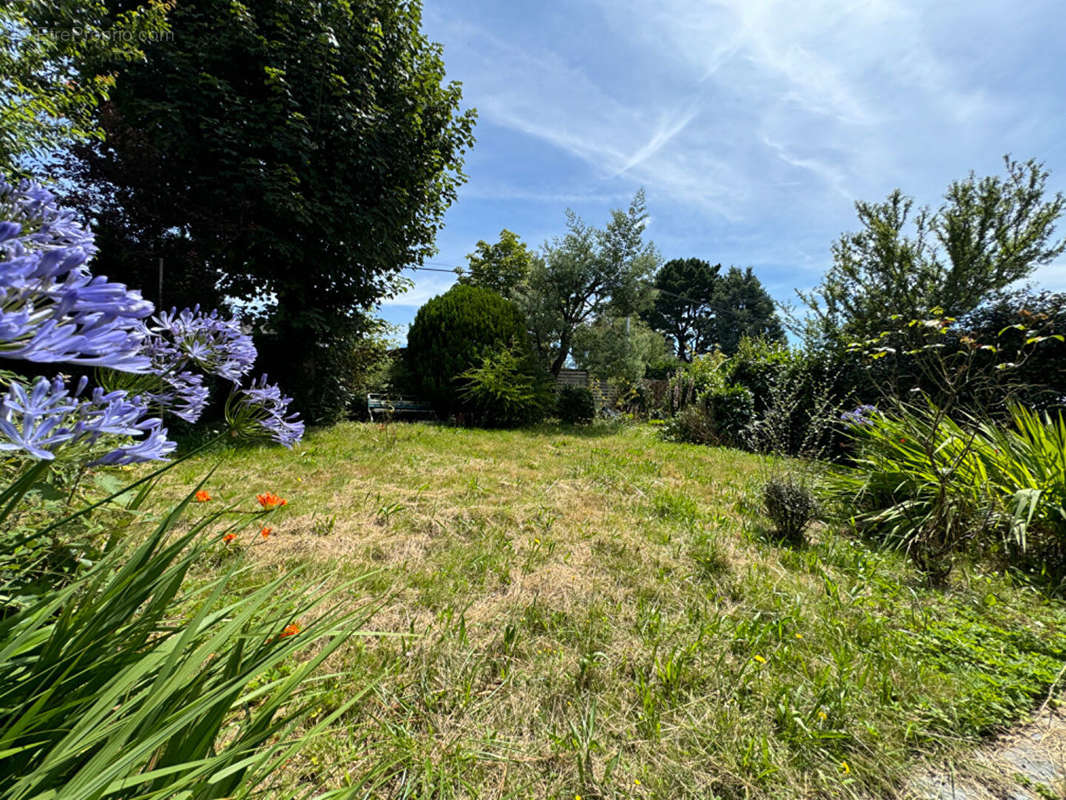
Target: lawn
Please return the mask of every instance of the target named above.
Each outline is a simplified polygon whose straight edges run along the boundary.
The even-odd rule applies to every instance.
[[[651,426],[483,431],[423,424],[375,425],[350,423],[312,432],[297,449],[249,448],[191,458],[169,473],[160,499],[187,492],[218,462],[206,485],[216,504],[233,501],[251,509],[255,492],[273,491],[287,499],[267,539],[249,530],[203,563],[202,578],[241,563],[246,585],[298,566],[309,587],[361,579],[345,594],[353,603],[380,602],[369,627],[383,635],[354,638],[332,662],[331,693],[338,702],[373,680],[376,687],[347,717],[343,728],[288,765],[282,781],[324,788],[374,775],[373,798],[752,798],[893,796],[921,759],[951,757],[1041,703],[1066,661],[1066,616],[1058,603],[973,566],[957,569],[948,588],[929,589],[902,557],[820,526],[806,548],[775,545],[756,499],[766,462],[738,451],[661,442]]]

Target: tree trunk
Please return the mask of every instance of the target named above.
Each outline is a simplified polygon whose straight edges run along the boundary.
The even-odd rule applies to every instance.
[[[572,333],[566,332],[561,336],[559,353],[551,366],[550,371],[553,377],[557,378],[569,354]]]

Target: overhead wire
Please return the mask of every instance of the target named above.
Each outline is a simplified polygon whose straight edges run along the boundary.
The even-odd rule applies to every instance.
[[[462,267],[453,267],[448,269],[423,266],[407,266],[404,270],[427,271],[452,274],[454,275],[459,274],[455,271]],[[655,287],[657,292],[676,298],[695,305],[703,305],[704,301],[699,301],[689,297],[663,289]],[[428,262],[431,263],[441,263],[439,262]]]

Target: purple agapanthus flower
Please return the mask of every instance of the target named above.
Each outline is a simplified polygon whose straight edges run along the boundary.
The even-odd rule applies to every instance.
[[[874,417],[879,413],[877,408],[872,405],[864,404],[850,411],[845,412],[841,415],[840,420],[850,425],[861,427],[866,427],[874,424]]]
[[[73,434],[70,422],[71,415],[77,410],[78,402],[68,391],[63,380],[58,377],[50,381],[42,376],[30,390],[18,383],[13,383],[0,403],[0,431],[7,441],[0,441],[0,450],[11,451],[23,450],[40,459],[50,460],[54,458],[52,450],[72,440]]]
[[[292,398],[283,395],[277,384],[269,384],[267,376],[263,375],[246,387],[235,389],[227,403],[226,418],[231,429],[248,438],[267,437],[289,448],[301,440],[304,433],[304,424],[295,413],[286,414]]]
[[[168,441],[160,419],[147,416],[147,406],[142,398],[129,396],[125,391],[106,392],[97,387],[88,398],[82,397],[88,381],[83,376],[72,393],[60,376],[52,379],[40,377],[30,389],[17,382],[13,382],[0,402],[0,433],[6,441],[0,439],[0,450],[15,451],[22,450],[39,459],[53,460],[59,448],[72,445],[93,446],[106,436],[141,437],[132,444],[113,449],[93,463],[124,464],[164,458],[175,449],[175,443]]]
[[[96,251],[91,232],[78,223],[72,212],[58,208],[51,193],[42,187],[22,182],[17,188],[0,180],[0,357],[48,363],[73,363],[100,366],[131,372],[147,372],[151,362],[142,351],[148,331],[140,321],[151,314],[155,307],[138,293],[100,276],[92,276],[86,265]]]
[[[209,389],[204,384],[202,375],[185,371],[181,372],[163,374],[162,378],[166,388],[160,391],[146,394],[149,400],[189,423],[196,422],[206,408],[209,396]]]
[[[138,432],[144,432],[144,438],[131,444],[114,449],[91,463],[95,465],[125,465],[155,460],[165,460],[176,448],[176,443],[167,439],[167,430],[162,427],[162,421],[157,418],[149,418],[137,423]]]
[[[250,337],[242,331],[237,320],[225,320],[215,311],[203,314],[197,306],[192,309],[176,310],[161,313],[152,319],[151,332],[158,338],[152,343],[154,361],[157,367],[167,366],[171,369],[180,369],[190,361],[205,371],[236,383],[251,370],[258,353]]]

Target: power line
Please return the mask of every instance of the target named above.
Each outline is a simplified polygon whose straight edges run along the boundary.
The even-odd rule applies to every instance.
[[[453,267],[449,269],[438,268],[423,266],[409,266],[404,269],[416,271],[427,271],[452,274],[457,275],[456,270],[462,267]],[[680,294],[669,291],[664,289],[656,288],[657,292],[676,298],[695,305],[705,305],[705,303]],[[428,262],[431,263],[441,263],[439,262]]]

